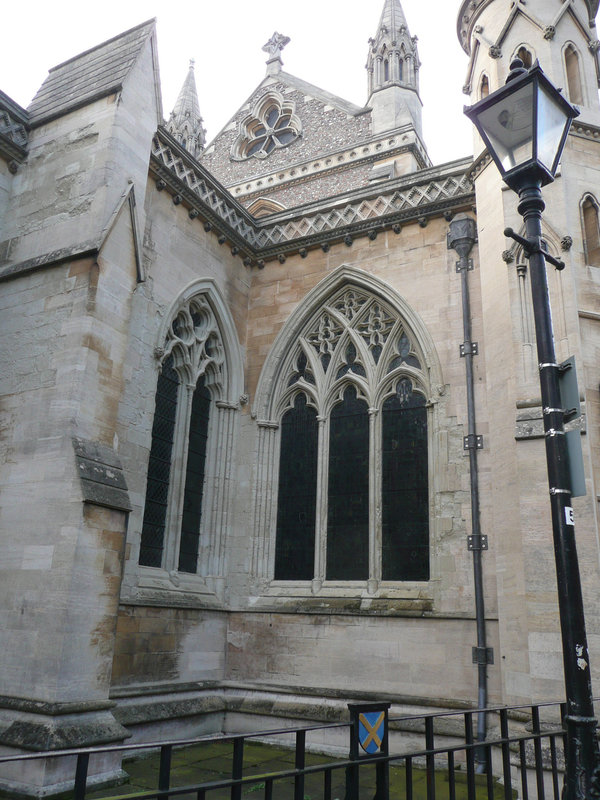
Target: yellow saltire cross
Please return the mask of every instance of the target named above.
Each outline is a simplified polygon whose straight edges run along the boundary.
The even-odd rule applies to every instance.
[[[359,716],[359,721],[364,727],[368,735],[367,739],[361,743],[362,748],[366,751],[372,740],[376,744],[379,749],[381,749],[382,739],[378,734],[379,728],[383,721],[386,713],[382,711],[376,720],[371,726],[371,724],[362,712]]]

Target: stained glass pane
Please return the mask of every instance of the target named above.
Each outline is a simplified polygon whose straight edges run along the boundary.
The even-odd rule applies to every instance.
[[[295,406],[284,415],[281,425],[281,439],[275,565],[274,577],[278,580],[311,580],[314,575],[314,563],[318,428],[315,409],[309,407],[305,396],[301,394],[296,398]]]
[[[258,139],[257,139],[252,143],[248,145],[245,156],[249,157],[259,151],[262,147],[267,138],[263,137]]]
[[[352,386],[345,390],[343,401],[333,408],[330,419],[330,440],[329,463],[327,538],[327,556],[326,577],[331,580],[367,580],[369,571],[368,557],[369,529],[369,422],[367,404],[356,397],[356,391]]]
[[[290,129],[289,128],[279,131],[274,134],[275,137],[281,145],[287,144],[293,141],[296,137],[296,134]]]
[[[204,384],[204,376],[201,376],[194,392],[191,411],[185,484],[178,567],[181,572],[195,573],[197,569],[197,559],[198,555],[205,467],[207,447],[210,404],[210,395]]]
[[[382,576],[384,580],[429,580],[429,513],[427,435],[427,415],[424,398],[416,392],[407,393],[403,384],[400,391],[384,403],[382,417],[382,531],[383,539],[382,562]]]
[[[267,124],[270,128],[274,128],[278,120],[280,113],[280,109],[277,107],[271,107],[267,114]]]
[[[148,468],[146,494],[139,561],[140,565],[156,567],[161,567],[163,549],[173,441],[178,394],[178,377],[173,367],[173,360],[171,355],[164,363],[158,379],[155,400],[155,412],[152,431],[152,440]]]

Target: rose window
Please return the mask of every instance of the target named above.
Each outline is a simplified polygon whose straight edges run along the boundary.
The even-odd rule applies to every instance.
[[[300,121],[294,113],[294,106],[290,103],[283,103],[278,98],[268,97],[255,111],[253,115],[242,124],[242,130],[233,149],[233,157],[238,159],[265,158],[275,150],[285,147],[297,139],[301,131]]]

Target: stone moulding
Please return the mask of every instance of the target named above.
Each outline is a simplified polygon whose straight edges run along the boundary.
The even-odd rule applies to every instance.
[[[275,215],[259,221],[252,217],[242,205],[177,143],[163,128],[159,128],[153,140],[150,168],[160,189],[167,188],[173,195],[180,195],[186,205],[199,211],[198,216],[209,222],[238,249],[242,257],[265,259],[275,258],[284,253],[295,252],[304,247],[343,240],[347,236],[366,235],[375,228],[391,227],[395,223],[438,214],[463,207],[474,201],[474,188],[468,172],[473,163],[470,158],[426,170],[388,182],[386,186],[368,187]]]
[[[126,512],[131,510],[128,488],[124,477],[121,463],[115,452],[109,447],[100,443],[74,438],[72,442],[84,502]]]
[[[239,181],[227,186],[231,194],[237,198],[243,197],[246,201],[265,190],[305,183],[317,177],[335,174],[347,169],[349,165],[355,167],[374,163],[383,158],[395,157],[407,152],[413,153],[421,169],[426,169],[431,166],[422,143],[414,134],[406,143],[407,134],[411,133],[409,126],[405,126],[395,133],[380,136],[340,151],[328,151],[308,162],[293,163],[286,167],[278,169],[271,173],[263,174],[247,180]]]
[[[29,120],[28,113],[0,90],[0,154],[10,162],[22,163],[27,155]],[[11,168],[11,173],[16,170]]]

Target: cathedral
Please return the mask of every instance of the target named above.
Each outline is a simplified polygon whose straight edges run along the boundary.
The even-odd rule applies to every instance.
[[[246,730],[346,718],[348,701],[389,700],[398,713],[563,700],[564,684],[543,426],[528,262],[519,244],[503,234],[507,226],[523,232],[516,201],[474,132],[473,156],[435,166],[423,138],[417,40],[399,0],[383,0],[379,22],[366,43],[365,106],[357,106],[284,70],[285,36],[276,32],[264,46],[266,70],[252,93],[211,142],[207,142],[192,62],[173,111],[163,118],[154,19],[53,67],[27,110],[0,91],[0,528],[2,532],[0,660],[0,754]],[[581,112],[572,126],[556,181],[545,189],[544,238],[548,252],[567,263],[564,270],[547,269],[558,360],[576,358],[582,414],[570,424],[581,433],[586,492],[573,500],[594,689],[600,693],[600,126],[597,0],[456,0],[458,38],[465,54],[465,103],[471,105],[504,84],[515,56],[529,67],[538,60],[548,77]],[[0,787],[39,797],[65,788],[58,773],[33,766],[17,773],[0,765]]]

